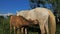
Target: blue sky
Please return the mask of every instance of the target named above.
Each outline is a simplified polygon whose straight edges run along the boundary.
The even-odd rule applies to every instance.
[[[31,9],[29,4],[29,0],[0,0],[0,14],[5,14],[9,12],[10,13],[16,14],[16,11],[21,10],[26,10]]]

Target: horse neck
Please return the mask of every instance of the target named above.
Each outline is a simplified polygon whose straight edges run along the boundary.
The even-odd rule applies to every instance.
[[[30,25],[34,24],[32,23],[33,21],[28,20],[21,16],[19,17],[22,18],[22,22],[23,20],[26,24]]]

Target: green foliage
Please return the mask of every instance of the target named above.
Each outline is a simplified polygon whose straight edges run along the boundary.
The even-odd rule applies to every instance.
[[[10,22],[9,23],[10,19],[8,18],[9,19],[4,19],[3,26],[4,34],[9,34],[10,24],[9,26]]]
[[[3,34],[3,21],[4,17],[2,16],[0,16],[0,34]]]
[[[10,18],[6,19],[2,16],[0,16],[0,34],[9,34],[9,19]]]

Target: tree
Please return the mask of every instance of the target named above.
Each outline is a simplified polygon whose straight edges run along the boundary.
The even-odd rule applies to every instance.
[[[52,8],[49,9],[52,9],[55,15],[59,13],[60,13],[60,0],[29,0],[30,4],[30,5],[32,9],[38,7],[42,7],[40,5],[41,3],[43,7],[46,8],[44,5],[44,4],[49,3],[52,5]]]
[[[45,3],[39,0],[29,0],[31,8],[34,9],[32,8],[40,7],[40,3],[41,4],[45,5],[43,4]]]
[[[4,17],[2,16],[0,16],[0,34],[3,34],[3,23]]]
[[[40,6],[41,3],[45,8],[44,4],[48,3],[52,4],[54,10],[59,9],[56,7],[58,7],[60,2],[57,2],[60,0],[29,0],[31,8],[41,7]]]

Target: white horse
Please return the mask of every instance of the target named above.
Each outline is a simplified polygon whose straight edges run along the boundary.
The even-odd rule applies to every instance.
[[[46,29],[47,34],[49,34],[49,30],[50,30],[50,34],[55,34],[56,31],[56,22],[55,22],[55,17],[51,11],[45,8],[36,8],[31,10],[20,11],[20,12],[17,12],[17,16],[18,16],[20,15],[27,19],[28,21],[30,18],[31,20],[38,20],[39,21],[39,26],[40,26],[41,34],[45,34],[45,29]],[[49,24],[50,24],[50,27],[48,28],[48,18],[49,18]],[[45,28],[45,29],[44,28]]]

